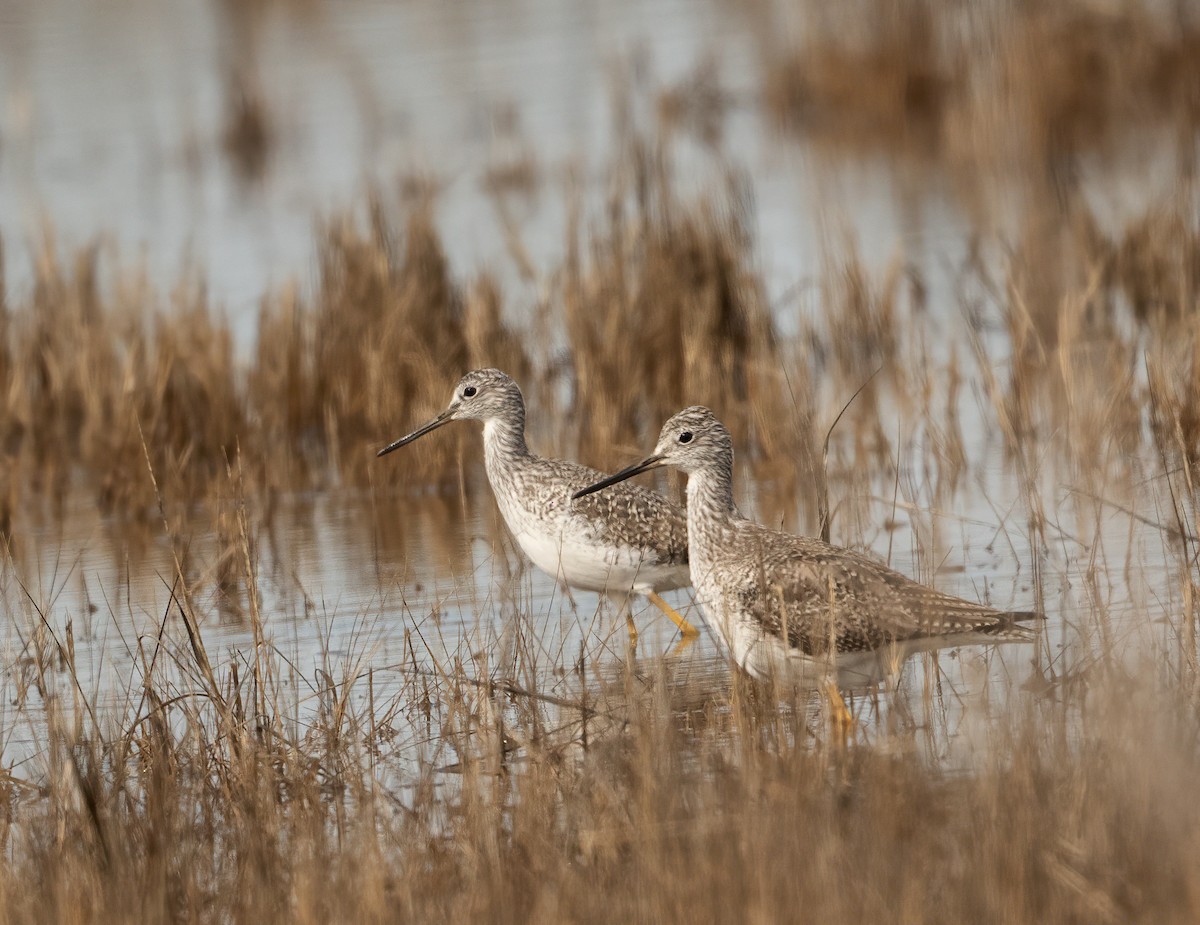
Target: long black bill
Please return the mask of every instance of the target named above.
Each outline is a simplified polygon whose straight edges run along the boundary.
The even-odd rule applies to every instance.
[[[652,455],[644,460],[574,493],[571,499],[577,499],[604,489],[612,485],[628,479],[643,472],[657,468],[663,465],[664,457],[660,455]]]
[[[424,435],[452,421],[451,410],[447,409],[435,418],[411,433],[386,446],[377,453],[377,457],[382,457],[414,441]]]

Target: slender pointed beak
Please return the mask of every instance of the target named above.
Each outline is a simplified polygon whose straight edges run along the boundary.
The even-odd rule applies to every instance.
[[[377,457],[382,457],[414,441],[424,435],[452,421],[452,409],[447,409],[430,421],[416,430],[386,446],[377,453]]]
[[[644,460],[626,468],[606,478],[576,492],[572,496],[573,500],[596,492],[646,471],[661,467],[665,462],[665,457],[661,455],[652,455]]]

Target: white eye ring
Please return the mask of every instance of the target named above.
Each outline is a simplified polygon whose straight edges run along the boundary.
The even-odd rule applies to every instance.
[[[476,387],[472,386],[468,386],[463,389],[462,396],[464,398],[469,398],[474,397],[477,393]]]
[[[693,438],[693,433],[689,431],[685,431],[679,434],[678,439],[679,443],[686,444],[690,442]]]

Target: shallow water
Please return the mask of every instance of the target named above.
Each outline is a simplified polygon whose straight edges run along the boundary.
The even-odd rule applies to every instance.
[[[719,641],[687,591],[665,595],[703,632],[696,644],[681,645],[676,628],[644,601],[633,602],[641,639],[631,657],[624,624],[613,604],[588,593],[568,594],[522,559],[504,532],[486,485],[477,485],[465,510],[458,499],[333,492],[285,498],[252,534],[261,624],[256,623],[242,567],[221,573],[216,535],[198,523],[183,561],[208,655],[220,675],[237,667],[244,677],[252,668],[259,624],[267,647],[287,665],[278,683],[301,731],[316,720],[331,689],[345,692],[357,709],[386,714],[397,732],[389,745],[409,760],[438,740],[414,705],[416,688],[454,676],[510,683],[573,704],[629,669],[653,679],[664,673],[683,703],[722,703],[731,682]],[[955,593],[1004,607],[1027,608],[1035,603],[1033,563],[1039,561],[1047,620],[1040,644],[961,648],[910,658],[896,683],[855,695],[855,710],[875,736],[918,730],[944,765],[968,767],[993,715],[1014,699],[1053,689],[1055,679],[1087,667],[1087,652],[1112,646],[1131,655],[1169,652],[1180,601],[1173,600],[1161,531],[1109,509],[1090,525],[1091,505],[1078,512],[1065,494],[1039,556],[1031,550],[1011,478],[999,469],[956,497],[954,511],[911,510],[879,491],[867,523],[892,525],[866,536],[833,538],[866,546],[901,570]],[[133,548],[93,512],[79,508],[52,530],[28,536],[5,572],[4,591],[12,618],[3,628],[4,702],[12,706],[46,699],[36,684],[36,639],[43,624],[61,645],[73,638],[74,671],[50,648],[51,695],[70,705],[76,684],[89,702],[111,708],[114,735],[133,725],[150,651],[165,647],[156,675],[179,693],[197,690],[191,663],[183,619],[172,603],[175,567],[171,546],[151,532],[142,548]],[[15,711],[3,746],[6,762],[39,767],[38,711]],[[1091,574],[1096,552],[1109,564],[1102,581]]]
[[[651,87],[680,81],[711,56],[732,101],[719,155],[693,139],[680,143],[681,175],[699,191],[726,158],[746,171],[754,193],[758,259],[785,335],[814,307],[808,291],[826,250],[853,238],[870,268],[901,252],[927,275],[935,361],[966,337],[947,271],[966,252],[968,224],[946,190],[933,183],[914,195],[881,160],[832,164],[802,144],[773,137],[757,107],[756,21],[736,4],[698,0],[605,3],[520,2],[279,4],[256,18],[231,3],[1,0],[0,13],[0,233],[6,241],[9,295],[30,287],[34,243],[50,226],[65,251],[98,235],[166,292],[189,269],[199,274],[231,319],[243,349],[253,343],[258,300],[282,280],[312,281],[314,223],[355,203],[372,183],[390,192],[405,176],[435,174],[442,184],[437,217],[457,273],[493,268],[505,278],[511,312],[531,304],[538,286],[515,273],[482,182],[488,169],[531,155],[546,186],[522,208],[524,241],[540,269],[562,256],[566,174],[582,176],[585,195],[603,200],[601,164],[613,137],[614,83],[637,61]],[[531,664],[548,692],[578,692],[571,667],[583,662],[618,671],[627,659],[624,623],[592,594],[572,598],[523,562],[506,538],[487,490],[478,485],[467,499],[339,492],[279,498],[269,518],[252,518],[258,607],[265,636],[291,667],[298,717],[319,710],[327,679],[353,677],[355,698],[403,699],[415,672],[456,668],[496,678]],[[900,693],[916,701],[915,727],[939,715],[947,743],[970,740],[968,726],[997,702],[1064,669],[1070,647],[1096,643],[1091,614],[1102,609],[1120,647],[1149,651],[1168,643],[1179,603],[1162,531],[1070,493],[1070,478],[1049,463],[1038,487],[1049,523],[1045,549],[1031,548],[1027,496],[993,436],[977,395],[961,400],[961,428],[972,457],[962,486],[938,497],[921,478],[922,446],[912,445],[903,486],[880,477],[868,495],[849,500],[835,485],[835,540],[867,548],[903,571],[970,598],[1021,609],[1033,605],[1037,561],[1049,619],[1043,645],[967,650],[911,660]],[[5,571],[4,702],[11,706],[30,694],[32,643],[43,625],[65,647],[69,625],[77,674],[53,668],[63,698],[76,682],[89,699],[121,709],[137,697],[139,665],[165,625],[171,645],[183,647],[181,623],[170,607],[177,552],[159,530],[138,539],[82,504],[19,537]],[[199,522],[181,565],[194,589],[205,644],[217,665],[245,664],[256,634],[244,569],[221,565],[217,526]],[[223,149],[231,79],[240,72],[258,75],[275,139],[260,177],[237,165]],[[671,659],[670,671],[720,695],[726,667],[711,631]],[[1110,164],[1091,194],[1117,214],[1153,193]],[[639,659],[673,650],[675,627],[638,602]],[[1,760],[37,763],[38,728],[7,725]],[[1162,511],[1164,485],[1151,481],[1142,487],[1145,510]],[[990,356],[1007,354],[1003,331],[983,329]],[[688,594],[668,596],[696,624],[704,622]],[[410,746],[419,738],[414,721],[397,742]],[[1111,566],[1097,580],[1092,566],[1097,555]]]

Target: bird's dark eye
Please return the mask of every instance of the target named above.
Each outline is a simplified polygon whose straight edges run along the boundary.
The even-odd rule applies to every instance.
[[[693,438],[692,432],[686,431],[679,434],[678,440],[681,444],[685,444],[690,443]]]
[[[463,398],[469,398],[474,397],[477,393],[477,388],[473,386],[468,386],[463,389],[462,394]]]

